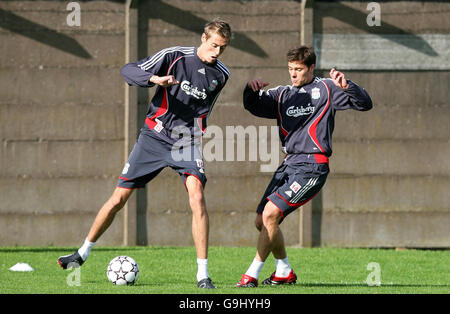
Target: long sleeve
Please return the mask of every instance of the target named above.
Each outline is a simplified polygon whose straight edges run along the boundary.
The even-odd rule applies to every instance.
[[[170,47],[162,50],[146,58],[139,61],[126,64],[122,69],[121,73],[127,83],[132,86],[151,87],[155,85],[149,82],[150,78],[155,75],[160,76],[166,76],[170,66],[180,53],[192,53],[194,49],[193,47]]]
[[[263,91],[255,92],[247,85],[244,90],[243,95],[243,100],[244,108],[254,115],[259,117],[268,118],[277,118],[278,101],[277,101],[279,92],[278,89],[270,89],[267,91]]]
[[[347,79],[349,86],[347,90],[343,90],[335,85],[331,80],[327,80],[327,85],[331,90],[332,104],[333,108],[337,110],[341,110],[352,109],[360,111],[367,111],[371,109],[373,105],[370,97],[366,90],[355,83]]]
[[[124,79],[130,86],[151,87],[155,84],[150,83],[149,80],[154,74],[150,72],[148,72],[142,69],[138,64],[140,62],[136,62],[132,63],[129,63],[124,66],[121,71],[121,73]]]

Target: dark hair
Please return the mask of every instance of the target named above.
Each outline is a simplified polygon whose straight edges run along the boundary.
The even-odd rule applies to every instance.
[[[300,47],[291,48],[287,53],[287,58],[288,62],[298,61],[300,62],[309,68],[312,65],[316,63],[316,56],[312,47],[302,46],[298,46]]]
[[[204,32],[208,38],[210,37],[212,33],[216,33],[220,35],[222,37],[228,40],[230,40],[232,36],[231,28],[230,27],[228,23],[219,18],[216,18],[210,22],[207,23],[204,28]]]

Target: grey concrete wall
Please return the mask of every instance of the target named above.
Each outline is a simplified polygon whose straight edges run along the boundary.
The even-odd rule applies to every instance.
[[[97,211],[113,190],[124,162],[124,84],[119,72],[125,58],[125,5],[119,1],[81,1],[81,27],[69,27],[66,23],[68,1],[1,1],[0,9],[0,245],[80,245]],[[365,113],[349,111],[337,113],[330,175],[314,213],[315,245],[332,246],[445,246],[450,246],[449,223],[449,131],[447,127],[449,112],[449,69],[421,68],[392,70],[345,66],[341,59],[340,63],[347,76],[366,88],[374,99],[375,109]],[[256,76],[266,79],[272,86],[290,84],[285,61],[285,50],[300,43],[300,1],[148,1],[140,0],[138,57],[143,58],[163,48],[176,45],[198,46],[203,23],[218,15],[229,21],[234,31],[234,39],[221,58],[231,71],[230,80],[217,102],[208,123],[225,131],[226,126],[274,126],[273,122],[253,117],[242,108],[241,95],[245,82]],[[253,225],[254,211],[271,176],[271,172],[261,172],[262,161],[246,161],[213,161],[205,163],[208,182],[205,191],[211,226],[210,241],[212,245],[256,245],[257,232]],[[367,2],[352,1],[335,3],[315,1],[313,30],[317,38],[327,38],[318,49],[340,35],[377,36],[386,39],[384,34],[410,36],[417,41],[420,34],[449,36],[448,24],[450,8],[446,2],[381,2],[381,27],[371,28],[366,24]],[[148,245],[192,245],[190,209],[182,182],[176,173],[166,168],[146,189]],[[300,240],[300,216],[297,210],[282,223],[287,245],[297,245]],[[123,241],[123,215],[119,214],[112,226],[100,240],[102,245],[120,245]],[[440,57],[439,51],[423,42],[424,49],[392,42],[400,47],[395,56],[411,52],[423,60]],[[141,90],[139,98],[140,124],[152,90]],[[327,77],[326,61],[316,73]]]
[[[117,179],[117,174],[123,163],[123,82],[119,73],[124,59],[124,5],[119,3],[95,1],[81,3],[81,27],[69,27],[66,22],[68,1],[1,1],[0,6],[0,172],[0,245],[79,245],[83,240],[97,211],[113,190]],[[122,216],[118,215],[117,220],[101,241],[105,244],[120,244],[122,236]]]

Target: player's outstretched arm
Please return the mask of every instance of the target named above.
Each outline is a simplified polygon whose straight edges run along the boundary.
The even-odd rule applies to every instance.
[[[345,74],[333,68],[330,72],[330,77],[334,84],[337,88],[332,88],[332,99],[333,107],[338,110],[353,109],[361,111],[366,111],[371,109],[373,105],[370,97],[366,90],[350,80],[346,80]]]

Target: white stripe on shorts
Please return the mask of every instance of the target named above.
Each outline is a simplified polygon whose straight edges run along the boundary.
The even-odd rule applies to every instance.
[[[297,195],[292,198],[290,202],[292,203],[296,203],[317,183],[318,179],[318,177],[316,178],[311,178],[305,186],[299,191]]]

